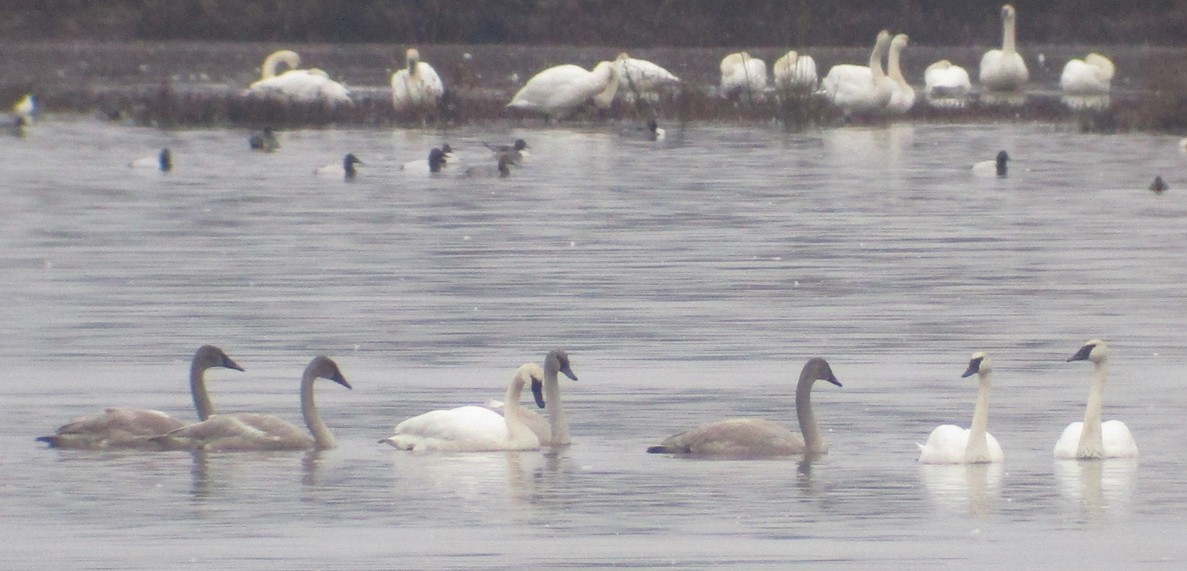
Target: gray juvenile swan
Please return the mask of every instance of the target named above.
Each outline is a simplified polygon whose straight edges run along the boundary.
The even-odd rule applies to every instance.
[[[276,416],[250,413],[240,414],[214,415],[202,422],[176,429],[151,439],[165,449],[198,449],[222,451],[253,451],[331,449],[336,446],[335,440],[316,409],[313,390],[314,381],[319,378],[331,380],[349,389],[351,386],[342,375],[336,363],[328,357],[320,356],[312,360],[303,373],[301,384],[301,401],[303,417],[311,435],[296,426]]]
[[[815,381],[823,380],[842,387],[823,358],[812,358],[802,368],[796,391],[796,412],[803,435],[795,433],[775,423],[760,419],[729,419],[710,424],[669,437],[656,446],[648,447],[647,453],[667,453],[674,454],[748,456],[810,455],[827,453],[827,446],[816,421],[810,402],[810,392]]]
[[[121,407],[112,407],[99,414],[78,418],[59,428],[54,435],[37,437],[37,441],[46,442],[50,447],[74,449],[135,448],[155,448],[148,438],[182,427],[183,423],[158,410]],[[211,345],[204,345],[195,352],[190,367],[190,389],[199,420],[205,420],[213,414],[213,405],[205,386],[204,373],[207,368],[220,367],[243,371],[241,367],[231,359],[219,348]]]
[[[538,394],[536,400],[539,407],[546,409],[547,419],[532,410],[524,409],[521,414],[522,421],[536,434],[542,446],[563,446],[571,444],[569,429],[562,407],[558,379],[558,371],[574,381],[579,380],[573,372],[566,351],[562,349],[554,349],[547,354],[544,364],[543,404]]]

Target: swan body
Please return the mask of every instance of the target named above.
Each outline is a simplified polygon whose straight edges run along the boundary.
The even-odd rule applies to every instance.
[[[919,461],[928,464],[970,464],[1003,462],[1004,456],[1001,446],[995,438],[987,432],[991,366],[989,356],[983,352],[974,353],[962,378],[977,374],[979,378],[978,396],[974,410],[971,428],[964,429],[954,425],[942,425],[934,429],[924,445],[919,445],[920,451]]]
[[[410,173],[439,173],[447,164],[447,158],[448,154],[446,150],[442,148],[434,148],[430,150],[427,160],[410,161],[401,165],[400,170]]]
[[[1138,456],[1138,449],[1131,433],[1123,422],[1115,420],[1102,422],[1103,391],[1107,373],[1108,348],[1104,341],[1094,338],[1083,345],[1068,361],[1086,360],[1092,362],[1096,369],[1088,400],[1083,421],[1070,423],[1062,433],[1055,446],[1054,453],[1055,458],[1077,460],[1084,459],[1133,458]]]
[[[815,91],[818,82],[817,67],[815,61],[811,56],[798,54],[796,50],[791,50],[776,60],[772,67],[773,78],[775,88],[784,91],[798,91],[811,92]]]
[[[1115,68],[1112,62],[1107,57],[1094,53],[1090,53],[1083,59],[1072,59],[1063,68],[1060,79],[1060,85],[1063,92],[1068,95],[1103,95],[1109,93],[1111,86],[1111,81],[1115,73]]]
[[[928,66],[925,71],[925,95],[932,105],[943,107],[961,107],[965,105],[965,99],[971,89],[971,82],[967,70],[960,66],[952,64],[949,60],[940,60]]]
[[[563,119],[592,99],[598,108],[608,108],[616,95],[619,84],[617,64],[608,61],[604,61],[597,64],[592,71],[570,64],[559,65],[543,70],[531,78],[515,95],[507,108],[543,114],[552,119]]]
[[[891,97],[884,109],[887,113],[900,114],[906,113],[914,104],[916,97],[915,90],[906,80],[901,70],[900,63],[901,53],[909,43],[909,37],[905,34],[899,34],[894,36],[890,45],[887,66],[887,74],[891,81],[892,92]]]
[[[1016,13],[1014,7],[1008,4],[1001,8],[1001,17],[1003,25],[1003,37],[1002,48],[990,50],[983,55],[980,66],[979,77],[980,83],[989,91],[1017,91],[1028,81],[1028,69],[1022,57],[1016,50]]]
[[[980,161],[974,164],[972,168],[974,175],[979,176],[987,176],[1006,177],[1008,170],[1008,162],[1010,158],[1006,150],[1001,150],[996,156],[994,160]]]
[[[420,55],[418,50],[411,48],[406,51],[406,67],[392,74],[390,81],[393,105],[396,111],[435,107],[444,95],[444,85],[433,67],[427,63],[420,60]]]
[[[301,399],[302,411],[308,432],[276,416],[255,413],[214,415],[201,422],[176,429],[152,439],[165,449],[199,449],[213,451],[263,451],[331,449],[336,446],[335,440],[316,409],[313,390],[315,379],[322,378],[333,381],[349,389],[351,385],[344,378],[335,362],[327,357],[320,356],[313,359],[306,368],[302,376],[301,387]]]
[[[306,69],[296,69],[300,64],[299,54],[290,50],[281,50],[268,55],[262,66],[261,79],[251,84],[246,93],[251,96],[278,99],[304,103],[323,102],[335,105],[352,103],[349,92],[343,85],[329,78],[328,74],[322,70],[314,68]],[[278,76],[277,68],[282,62],[291,68]]]
[[[877,36],[874,48],[871,53],[868,67],[849,64],[834,65],[829,71],[822,84],[825,95],[832,103],[843,109],[846,114],[870,112],[881,110],[890,100],[893,92],[892,81],[882,70],[881,60],[891,44],[892,38],[888,31],[882,29]]]
[[[150,169],[157,170],[161,172],[170,172],[173,166],[171,152],[169,148],[163,148],[156,154],[139,158],[129,162],[128,167],[135,169]]]
[[[325,176],[342,177],[348,180],[353,180],[357,175],[357,170],[355,165],[364,164],[352,153],[347,153],[340,163],[334,163],[317,168],[313,171],[316,176]]]
[[[524,386],[530,383],[539,403],[543,371],[538,364],[528,363],[518,368],[506,392],[503,415],[483,406],[466,406],[444,410],[434,410],[400,422],[395,428],[393,435],[380,441],[401,450],[468,452],[511,450],[534,450],[540,447],[539,439],[522,420],[522,408],[519,401]]]
[[[148,439],[181,427],[183,423],[158,410],[119,407],[112,407],[99,414],[76,419],[58,429],[54,435],[39,437],[35,440],[47,443],[50,447],[72,449],[151,448],[157,448]],[[190,373],[190,383],[191,393],[199,419],[204,420],[213,415],[213,405],[205,386],[204,372],[209,368],[220,367],[242,371],[244,370],[220,349],[206,344],[196,351],[191,362]]]
[[[727,55],[720,61],[720,95],[727,98],[738,96],[744,94],[752,98],[764,98],[768,82],[766,65],[763,60],[751,57],[748,52],[743,51]]]
[[[635,97],[654,100],[662,90],[676,86],[680,84],[680,79],[665,68],[649,61],[630,57],[628,53],[622,53],[615,59],[615,64],[618,68],[618,76],[619,90],[628,97]]]
[[[810,391],[816,380],[823,380],[841,387],[827,362],[821,358],[812,358],[803,366],[796,390],[796,412],[803,435],[796,433],[768,420],[742,418],[725,420],[709,424],[667,438],[658,445],[647,448],[649,453],[688,454],[695,455],[725,455],[747,457],[811,454],[823,454],[827,452],[827,445],[816,422],[810,401]]]

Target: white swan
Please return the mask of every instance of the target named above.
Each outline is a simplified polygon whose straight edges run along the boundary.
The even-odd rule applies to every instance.
[[[1017,91],[1028,81],[1028,69],[1022,57],[1016,50],[1015,28],[1016,24],[1016,13],[1013,6],[1006,4],[1001,8],[1001,17],[1003,25],[1003,35],[1002,48],[987,51],[982,58],[979,71],[979,81],[988,91]]]
[[[598,108],[608,108],[616,95],[619,84],[617,64],[608,61],[604,61],[597,64],[592,71],[570,64],[559,65],[543,70],[531,78],[515,95],[507,108],[544,114],[551,119],[563,119],[592,99]]]
[[[836,65],[831,68],[821,84],[828,100],[844,110],[846,115],[881,110],[892,97],[892,82],[884,73],[881,66],[881,60],[893,39],[889,31],[881,30],[877,36],[875,44],[870,56],[868,67],[849,64]]]
[[[1072,59],[1064,66],[1060,79],[1060,85],[1063,92],[1068,95],[1103,95],[1109,93],[1111,86],[1111,81],[1115,73],[1115,65],[1106,57],[1096,53],[1090,53],[1083,59]]]
[[[752,99],[762,99],[765,95],[768,81],[766,64],[763,60],[751,57],[748,52],[743,51],[727,55],[720,61],[720,96],[730,98],[744,94]]]
[[[775,61],[773,68],[774,88],[784,91],[801,91],[809,93],[815,91],[818,83],[817,67],[815,61],[811,56],[791,50]]]
[[[884,110],[891,113],[898,114],[906,113],[914,105],[916,96],[915,90],[906,80],[901,70],[900,63],[901,53],[909,43],[909,37],[905,34],[896,34],[890,45],[887,66],[887,74],[891,81],[892,91],[891,97]]]
[[[38,437],[37,441],[45,442],[51,447],[74,449],[131,448],[157,448],[147,439],[181,427],[183,423],[158,410],[119,407],[112,407],[99,414],[76,419],[58,429],[54,435]],[[220,367],[243,371],[241,367],[216,346],[204,345],[197,350],[192,359],[190,369],[190,389],[199,420],[205,420],[213,414],[213,405],[205,386],[204,372],[209,368]]]
[[[810,402],[810,392],[815,381],[822,380],[841,386],[827,362],[821,358],[812,358],[803,366],[796,389],[796,410],[802,436],[768,420],[742,418],[720,421],[669,437],[656,446],[647,448],[648,453],[691,454],[695,455],[766,456],[807,454],[823,454],[827,452],[827,445],[817,424]]]
[[[250,413],[215,415],[201,422],[173,430],[151,439],[165,449],[197,449],[221,451],[327,450],[336,447],[334,438],[318,412],[314,400],[313,386],[316,379],[321,378],[334,381],[350,390],[351,386],[342,375],[337,364],[328,357],[320,356],[313,359],[303,372],[300,389],[302,414],[309,433],[274,415]]]
[[[971,428],[965,429],[955,425],[942,425],[932,430],[925,445],[919,445],[920,451],[919,461],[928,464],[966,464],[1003,462],[1004,456],[1000,443],[986,430],[988,425],[991,363],[988,354],[981,352],[972,354],[967,370],[961,375],[963,379],[977,373],[979,380],[979,388]]]
[[[1001,150],[996,156],[995,160],[987,160],[974,163],[972,169],[974,176],[987,176],[1006,177],[1008,170],[1007,164],[1010,158],[1006,150]]]
[[[335,105],[352,103],[349,92],[343,85],[329,78],[328,74],[322,70],[314,68],[306,69],[296,69],[300,64],[299,54],[290,50],[281,50],[268,55],[262,66],[261,79],[251,84],[247,91],[247,95],[306,103],[321,101]],[[277,76],[277,67],[282,63],[292,68]]]
[[[171,171],[173,165],[172,160],[172,155],[170,149],[166,147],[162,149],[156,154],[135,159],[128,164],[129,168],[140,169],[149,169],[158,170],[162,172],[167,172]]]
[[[966,103],[966,98],[971,89],[971,82],[968,73],[963,67],[953,64],[948,60],[940,60],[928,66],[925,71],[925,96],[930,104],[937,107],[963,107]]]
[[[527,363],[518,368],[506,392],[503,414],[482,406],[466,406],[445,410],[434,410],[400,422],[395,428],[393,435],[380,441],[401,450],[469,452],[509,450],[534,450],[540,447],[540,440],[524,422],[522,405],[518,402],[525,384],[531,383],[533,392],[539,394],[543,369],[535,363]]]
[[[406,67],[392,74],[390,82],[392,91],[392,102],[396,111],[402,111],[410,109],[429,108],[435,107],[444,95],[444,86],[440,78],[432,66],[425,62],[421,61],[418,50],[411,48],[406,51]]]
[[[357,170],[354,165],[364,164],[353,153],[349,153],[344,156],[342,161],[337,163],[333,163],[314,169],[313,173],[318,176],[324,176],[343,177],[347,180],[353,180],[357,175]]]
[[[1073,422],[1066,427],[1055,445],[1054,456],[1058,459],[1081,459],[1132,458],[1138,456],[1138,448],[1127,426],[1121,421],[1113,420],[1102,423],[1103,390],[1107,374],[1108,348],[1104,341],[1094,338],[1081,347],[1068,361],[1087,360],[1094,364],[1095,373],[1088,399],[1083,422]]]
[[[665,68],[647,60],[633,58],[625,52],[616,57],[615,64],[618,68],[618,75],[619,89],[625,98],[631,99],[638,98],[650,100],[657,100],[661,91],[680,85],[680,79]]]

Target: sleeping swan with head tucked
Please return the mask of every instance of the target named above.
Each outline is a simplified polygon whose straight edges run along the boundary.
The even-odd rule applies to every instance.
[[[979,388],[971,428],[965,429],[955,425],[941,425],[934,429],[924,445],[919,445],[920,451],[919,461],[928,464],[965,464],[1002,462],[1004,458],[1002,448],[996,439],[987,432],[991,365],[988,353],[979,352],[972,355],[967,370],[962,374],[962,378],[966,378],[974,374],[978,374]]]
[[[725,420],[702,426],[667,438],[658,445],[647,448],[647,452],[690,455],[710,455],[748,457],[799,455],[815,455],[827,453],[827,445],[816,421],[810,402],[810,395],[813,384],[819,379],[841,387],[826,360],[820,358],[812,358],[803,366],[796,390],[796,411],[802,435],[767,420],[743,418]]]
[[[249,96],[270,98],[305,103],[321,101],[335,105],[352,103],[348,90],[341,84],[331,79],[325,71],[316,68],[304,69],[296,69],[300,64],[300,57],[296,52],[289,50],[281,50],[268,55],[261,68],[261,79],[251,84],[245,93]],[[277,68],[282,62],[291,68],[278,76]]]

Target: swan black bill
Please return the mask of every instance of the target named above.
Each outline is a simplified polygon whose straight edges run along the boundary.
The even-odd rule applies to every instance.
[[[1096,346],[1095,344],[1087,344],[1082,346],[1077,353],[1067,359],[1067,362],[1083,360],[1088,360],[1089,356],[1092,351]]]
[[[970,360],[968,367],[965,372],[961,376],[961,378],[966,378],[974,374],[978,373],[983,359],[983,357],[977,357],[977,358]]]
[[[542,409],[546,407],[546,403],[543,394],[543,386],[540,380],[532,377],[531,386],[531,390],[538,408]]]
[[[560,371],[573,381],[577,381],[578,377],[573,373],[569,364],[566,362],[561,365]]]

